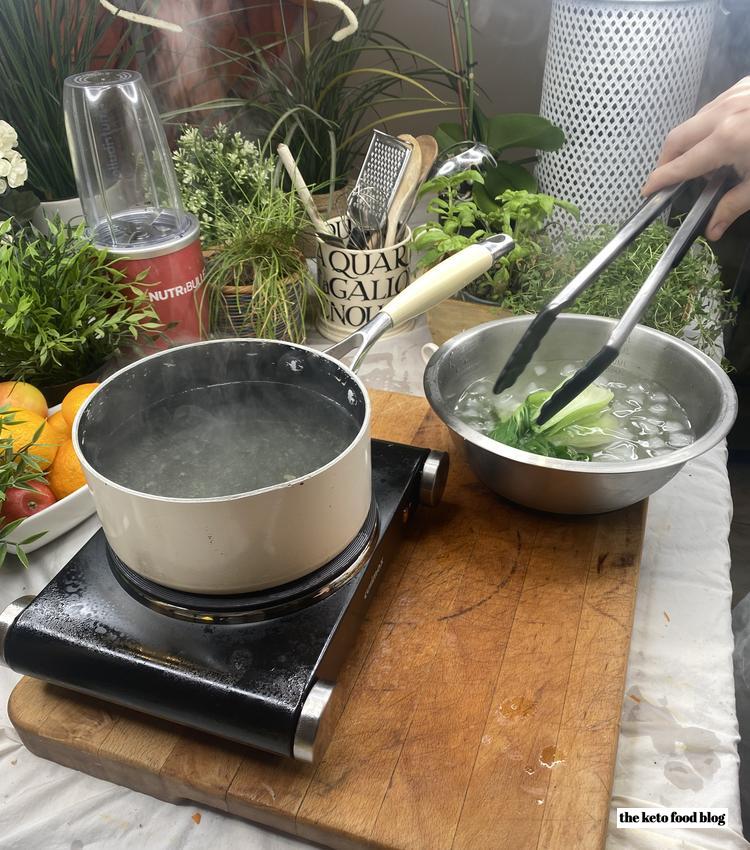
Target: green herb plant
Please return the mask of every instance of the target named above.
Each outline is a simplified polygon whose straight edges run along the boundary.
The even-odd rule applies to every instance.
[[[13,411],[6,405],[0,408],[0,510],[8,491],[12,488],[32,490],[31,484],[35,482],[45,483],[44,476],[39,464],[40,459],[25,448],[18,451],[14,449],[12,436],[6,427],[22,422],[20,411]],[[4,564],[8,550],[8,538],[24,520],[7,521],[0,515],[0,567]],[[42,532],[23,539],[15,548],[16,555],[24,566],[28,568],[28,558],[22,547],[39,539],[46,532]],[[42,424],[32,437],[31,444],[38,440],[45,424]]]
[[[306,223],[296,195],[286,190],[275,181],[276,166],[273,158],[263,156],[254,144],[257,156],[253,173],[258,180],[243,181],[230,171],[228,163],[218,159],[213,161],[219,170],[212,178],[231,187],[222,198],[208,192],[204,206],[199,205],[197,215],[211,214],[212,247],[207,261],[204,297],[209,298],[210,331],[218,334],[230,325],[236,334],[270,338],[285,337],[295,342],[305,338],[305,313],[310,293],[319,294],[297,243]],[[205,174],[205,182],[210,183],[212,174]],[[195,178],[201,182],[199,171]]]
[[[510,446],[539,455],[569,460],[586,461],[591,460],[590,450],[606,446],[617,436],[617,420],[609,410],[614,393],[605,387],[591,383],[583,392],[543,425],[537,423],[539,412],[545,401],[552,395],[551,391],[540,390],[533,392],[510,415],[499,418],[489,437]]]
[[[49,222],[50,236],[45,237],[30,227],[23,228],[10,238],[11,220],[0,223],[0,374],[4,380],[23,380],[42,387],[63,383],[85,376],[100,367],[126,343],[137,343],[144,335],[153,334],[162,328],[143,288],[125,279],[125,275],[114,267],[105,250],[98,249],[84,236],[84,225],[72,229],[61,224],[59,220]]]
[[[202,247],[209,249],[216,246],[221,238],[219,234],[228,209],[248,202],[273,181],[274,161],[262,154],[258,145],[249,140],[239,132],[232,132],[221,122],[206,136],[194,127],[184,127],[173,153],[175,168],[185,208],[200,220]]]
[[[640,323],[679,338],[684,337],[710,356],[716,355],[716,345],[724,328],[734,321],[737,305],[723,284],[715,255],[706,240],[698,239],[676,269],[669,274],[647,309]],[[502,306],[515,314],[536,313],[573,278],[614,235],[615,227],[600,226],[582,237],[569,233],[553,240],[545,235],[538,240],[539,250],[527,255],[517,264],[514,276],[502,298]],[[601,273],[592,286],[585,290],[565,311],[620,318],[674,234],[674,229],[658,220]]]
[[[525,113],[510,113],[487,116],[480,106],[476,56],[474,50],[470,0],[446,0],[455,85],[460,113],[460,121],[439,123],[435,135],[442,151],[459,142],[470,140],[481,142],[488,146],[497,160],[497,167],[486,170],[484,183],[475,183],[473,188],[474,200],[485,213],[496,211],[496,198],[508,189],[523,190],[534,193],[537,189],[536,179],[527,166],[536,162],[536,155],[523,155],[508,159],[508,151],[520,149],[551,151],[559,149],[566,141],[562,130],[540,115]]]
[[[468,292],[486,300],[499,301],[506,289],[518,263],[540,251],[537,237],[556,207],[561,208],[577,219],[578,211],[574,205],[547,195],[521,190],[508,189],[494,199],[494,207],[489,213],[480,209],[474,196],[465,194],[466,183],[470,182],[475,186],[484,184],[484,178],[481,173],[472,170],[445,177],[437,177],[422,186],[422,192],[434,194],[428,204],[427,214],[435,217],[414,230],[414,248],[423,254],[419,262],[419,268],[429,268],[449,256],[493,234],[505,233],[513,237],[517,246],[487,273],[467,287]]]

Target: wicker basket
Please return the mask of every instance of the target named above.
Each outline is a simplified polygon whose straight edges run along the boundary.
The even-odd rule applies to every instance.
[[[252,309],[253,285],[222,287],[222,308],[218,318],[216,329],[219,335],[232,337],[253,338],[257,336],[253,322]],[[280,320],[274,330],[274,338],[282,340],[290,340],[287,324]],[[294,303],[294,312],[296,324],[301,324],[302,314],[300,301],[297,296]]]

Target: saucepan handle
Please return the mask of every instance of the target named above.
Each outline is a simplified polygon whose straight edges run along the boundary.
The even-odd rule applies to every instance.
[[[477,243],[464,249],[425,272],[382,308],[382,312],[390,316],[394,327],[415,318],[458,292],[465,286],[490,269],[496,259],[512,250],[514,243],[510,237],[504,237],[501,241]]]
[[[470,246],[436,265],[416,279],[400,293],[383,307],[381,311],[369,322],[344,340],[327,349],[328,354],[340,358],[356,350],[351,365],[352,370],[356,371],[370,347],[388,330],[420,315],[456,293],[466,285],[491,268],[497,259],[511,251],[515,246],[513,239],[507,235],[501,234]]]

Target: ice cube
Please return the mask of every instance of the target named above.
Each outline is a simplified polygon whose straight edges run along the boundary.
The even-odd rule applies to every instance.
[[[693,441],[691,436],[683,432],[679,432],[673,433],[669,436],[669,445],[678,448],[684,447],[690,445]]]
[[[544,375],[548,370],[547,366],[542,365],[538,365],[534,367],[534,373],[538,376]]]
[[[655,414],[662,414],[666,413],[668,409],[666,405],[661,403],[654,404],[650,404],[649,411]]]
[[[660,431],[659,426],[652,422],[645,419],[640,419],[633,422],[636,432],[641,436],[655,435]]]
[[[675,421],[666,421],[662,426],[662,430],[667,433],[675,433],[683,431],[683,426],[681,422]]]

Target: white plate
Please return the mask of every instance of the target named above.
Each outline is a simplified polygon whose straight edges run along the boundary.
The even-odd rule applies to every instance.
[[[7,543],[16,544],[38,533],[46,532],[41,538],[23,547],[25,552],[30,553],[46,545],[76,526],[96,511],[90,491],[86,485],[77,490],[38,513],[25,519],[8,537]],[[49,415],[60,411],[61,405],[49,408]]]

